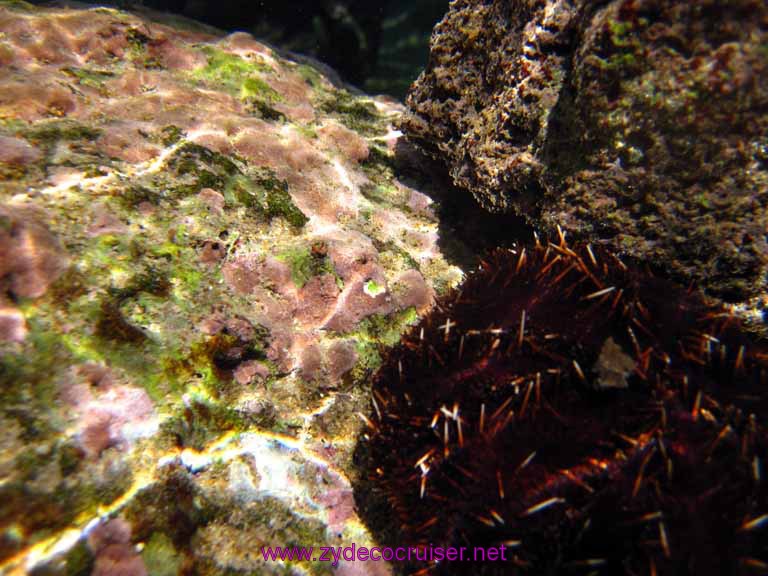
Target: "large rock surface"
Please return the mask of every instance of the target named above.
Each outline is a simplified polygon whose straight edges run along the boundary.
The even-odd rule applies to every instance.
[[[403,330],[431,307],[435,296],[460,281],[463,272],[446,260],[438,243],[438,221],[429,197],[396,179],[392,167],[398,136],[391,124],[403,107],[388,100],[356,96],[336,86],[314,68],[287,60],[246,34],[221,35],[203,27],[156,22],[111,9],[37,9],[23,2],[0,2],[0,572],[4,574],[178,574],[363,574],[362,564],[263,560],[261,546],[372,545],[355,513],[350,482],[352,450],[370,400],[368,377]],[[387,573],[386,565],[365,565],[366,573]]]
[[[662,267],[679,278],[704,285],[711,294],[740,301],[766,288],[766,210],[768,186],[768,5],[761,0],[673,2],[653,0],[617,0],[602,2],[549,0],[491,1],[457,0],[432,35],[430,64],[413,87],[407,101],[409,112],[402,125],[410,137],[447,165],[454,180],[489,210],[523,213],[538,227],[552,229],[557,225]]]

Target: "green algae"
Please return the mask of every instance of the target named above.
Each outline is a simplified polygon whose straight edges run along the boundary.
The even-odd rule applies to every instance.
[[[160,131],[160,141],[165,147],[175,144],[183,139],[186,134],[182,129],[174,125],[169,125],[164,127]]]
[[[309,86],[313,88],[321,88],[323,85],[323,77],[320,72],[310,65],[302,64],[295,69],[298,73]]]
[[[241,204],[263,215],[270,220],[276,217],[282,217],[290,224],[296,228],[302,228],[310,219],[295,205],[289,192],[288,182],[279,179],[270,168],[260,168],[252,171],[250,176],[231,180],[227,193]]]
[[[55,119],[53,120],[41,121],[28,128],[22,130],[21,135],[34,143],[47,149],[51,147],[60,140],[71,141],[83,140],[90,141],[96,140],[101,134],[100,129],[89,126],[70,120],[65,120]]]
[[[87,545],[85,538],[79,540],[77,544],[66,554],[65,563],[66,568],[64,574],[67,576],[88,576],[93,572],[94,558]]]
[[[239,165],[230,157],[200,145],[189,142],[185,142],[179,146],[167,161],[167,168],[182,181],[186,180],[192,182],[177,185],[171,195],[176,198],[184,197],[197,192],[203,188],[224,188],[231,177],[243,174]]]
[[[136,27],[132,27],[126,33],[126,38],[129,44],[128,59],[139,66],[148,69],[160,69],[163,67],[157,59],[148,55],[146,47],[152,39],[147,35]]]
[[[249,107],[251,111],[256,113],[263,119],[269,121],[276,121],[283,122],[287,120],[286,115],[272,107],[267,103],[261,100],[253,100],[249,102]]]
[[[312,251],[311,247],[305,246],[297,246],[289,249],[278,254],[277,259],[285,262],[290,267],[292,280],[297,287],[301,288],[313,277],[325,274],[332,274],[336,277],[336,272],[330,259],[326,254],[320,254]]]
[[[370,136],[383,134],[387,131],[382,125],[382,120],[373,102],[356,97],[344,90],[335,90],[323,98],[319,108],[322,112],[334,116],[348,128],[360,134]]]
[[[238,203],[269,220],[276,217],[282,217],[297,229],[303,227],[309,219],[295,204],[290,195],[287,182],[276,177],[275,173],[267,168],[247,168],[242,159],[219,153],[197,144],[185,142],[168,159],[166,176],[153,182],[132,185],[121,193],[123,206],[132,208],[145,201],[157,204],[164,199],[180,199],[196,194],[204,188],[220,189],[230,204]],[[178,252],[171,247],[171,252]]]
[[[229,53],[212,46],[205,46],[201,48],[207,59],[206,66],[193,71],[190,76],[195,81],[215,86],[220,89],[224,89],[244,101],[260,101],[268,103],[274,103],[282,100],[281,95],[270,86],[266,81],[261,78],[261,74],[273,72],[270,66],[260,62],[249,62],[238,55]]]
[[[317,139],[319,136],[316,130],[312,126],[301,124],[295,124],[293,127],[297,132],[303,136],[308,139]]]
[[[134,180],[128,185],[114,188],[113,194],[124,209],[132,210],[145,201],[158,207],[163,201],[169,201],[176,205],[178,201],[198,193],[204,188],[222,190],[231,184],[232,180],[244,176],[245,162],[238,157],[223,154],[191,142],[183,142],[183,132],[176,126],[166,126],[160,133],[155,135],[155,139],[161,139],[166,146],[177,145],[165,162],[165,170]]]
[[[134,209],[140,204],[144,202],[156,205],[161,197],[160,193],[145,186],[141,185],[131,185],[125,188],[118,188],[116,192],[116,196],[121,205],[127,209]]]
[[[359,339],[355,341],[355,347],[358,359],[356,364],[350,373],[352,382],[363,382],[378,370],[383,362],[382,349],[376,342]]]
[[[366,183],[360,186],[360,193],[370,202],[388,207],[403,207],[407,200],[406,194],[391,184],[378,184]]]
[[[183,558],[175,548],[172,541],[165,533],[159,532],[155,532],[145,545],[141,553],[142,558],[149,574],[153,576],[176,576],[182,563]]]
[[[389,347],[393,346],[398,343],[403,332],[418,320],[418,315],[413,307],[387,315],[377,314],[372,315],[362,320],[358,326],[358,331],[365,334],[368,338],[384,346]]]
[[[203,450],[212,442],[228,432],[240,432],[252,429],[270,429],[276,424],[276,417],[274,412],[269,410],[263,411],[256,415],[234,408],[223,403],[200,397],[189,399],[187,405],[177,411],[175,415],[165,421],[162,425],[162,433],[172,438],[176,446],[198,450]]]
[[[265,81],[257,77],[251,76],[242,80],[240,96],[242,100],[258,99],[270,102],[278,102],[282,100],[280,94],[276,91]]]
[[[364,285],[364,292],[370,296],[375,297],[382,293],[386,292],[386,287],[377,283],[373,280],[368,280]]]
[[[133,476],[125,466],[116,466],[109,469],[105,477],[96,480],[86,470],[76,479],[53,479],[54,483],[50,489],[35,485],[40,482],[49,483],[51,478],[43,476],[49,473],[47,466],[56,459],[56,448],[39,447],[42,449],[30,449],[16,461],[16,478],[0,486],[0,499],[3,503],[0,522],[4,524],[7,519],[13,518],[20,529],[22,544],[30,545],[70,525],[81,515],[96,516],[100,506],[108,505],[125,493],[132,483]],[[25,470],[25,466],[35,466],[35,471]],[[5,555],[0,542],[0,559]],[[43,462],[30,462],[36,458],[44,458]],[[25,535],[30,535],[25,542]]]
[[[355,332],[350,335],[354,340],[358,359],[357,363],[350,373],[350,381],[360,383],[365,382],[381,365],[387,349],[398,343],[403,333],[418,322],[419,318],[416,308],[410,307],[409,308],[385,315],[381,314],[374,314],[361,320]]]
[[[396,163],[394,155],[381,146],[375,145],[369,146],[369,155],[360,163],[367,175],[372,176],[382,175],[388,180],[394,178],[394,172],[396,167]]]
[[[49,409],[56,403],[58,390],[56,375],[49,367],[54,366],[68,366],[76,362],[76,358],[66,345],[65,340],[37,316],[27,315],[28,335],[21,351],[4,351],[0,358],[0,411],[19,422],[22,430],[21,438],[28,442],[43,440],[57,433],[58,421],[50,418]]]
[[[0,161],[0,181],[20,181],[27,175],[28,171],[26,167],[22,165],[8,164]]]
[[[115,73],[108,70],[102,70],[70,66],[62,68],[62,72],[73,78],[79,85],[96,89],[106,93],[105,82],[114,77]]]
[[[95,325],[95,335],[101,339],[117,344],[128,344],[139,345],[144,343],[148,339],[148,335],[140,328],[130,323],[124,316],[119,304],[111,300],[106,300],[101,303],[100,312]]]

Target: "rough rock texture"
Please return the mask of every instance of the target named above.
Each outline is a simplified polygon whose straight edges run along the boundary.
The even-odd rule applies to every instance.
[[[370,536],[356,519],[349,476],[354,441],[364,421],[357,414],[367,406],[370,374],[381,363],[381,354],[432,305],[433,297],[460,282],[463,272],[446,260],[438,243],[439,224],[427,196],[396,179],[392,167],[398,136],[391,124],[403,107],[387,100],[357,96],[333,84],[315,68],[288,61],[244,33],[225,36],[188,24],[160,23],[107,8],[84,10],[40,9],[17,1],[0,3],[0,570],[4,574],[134,574],[331,573],[330,562],[265,562],[260,546],[371,545]],[[360,564],[344,564],[337,574],[360,574]]]
[[[470,191],[487,209],[525,214],[536,226],[551,229],[557,225],[659,265],[677,277],[704,285],[713,294],[740,301],[764,289],[766,268],[766,209],[768,194],[768,5],[759,0],[674,2],[652,0],[574,1],[489,1],[457,0],[432,35],[430,64],[408,94],[409,113],[402,125],[410,137],[447,164],[455,182]]]

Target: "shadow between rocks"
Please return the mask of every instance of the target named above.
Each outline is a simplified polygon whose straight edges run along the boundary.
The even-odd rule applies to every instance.
[[[475,267],[484,254],[497,247],[511,247],[521,242],[530,242],[533,237],[533,229],[523,217],[511,214],[491,213],[480,207],[471,193],[454,185],[444,164],[424,153],[414,144],[403,137],[397,144],[395,154],[395,169],[401,182],[418,190],[431,198],[439,224],[439,247],[448,260],[467,271]]]

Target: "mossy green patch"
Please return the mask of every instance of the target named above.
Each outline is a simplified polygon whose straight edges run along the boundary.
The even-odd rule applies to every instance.
[[[85,455],[81,449],[73,439],[62,443],[58,451],[58,461],[60,473],[64,477],[69,476],[77,472],[83,462]]]
[[[280,94],[273,89],[266,81],[258,77],[251,76],[242,80],[240,96],[242,100],[258,99],[270,102],[277,102],[282,100]]]
[[[267,103],[261,100],[256,99],[249,102],[249,107],[251,112],[255,113],[263,119],[269,121],[285,121],[287,118],[285,114],[272,107]]]
[[[0,181],[20,181],[25,177],[28,171],[25,166],[0,162]]]
[[[404,203],[406,199],[395,186],[384,184],[375,184],[367,183],[360,186],[360,192],[366,199],[375,204],[379,204],[387,206],[396,206]]]
[[[284,251],[276,257],[289,265],[293,282],[299,288],[303,287],[312,277],[327,273],[337,275],[330,259],[327,255],[322,255],[312,251],[309,246],[300,246]]]
[[[373,280],[368,280],[364,285],[364,292],[370,296],[375,297],[385,292],[386,290],[385,286],[379,284]]]
[[[183,559],[180,553],[176,551],[170,538],[162,532],[156,532],[151,537],[142,550],[141,555],[148,572],[153,576],[175,576],[177,575]]]
[[[178,148],[168,161],[167,166],[179,175],[196,174],[200,169],[201,164],[224,174],[233,175],[241,172],[240,168],[232,159],[227,156],[195,143],[188,142]]]
[[[364,319],[359,324],[358,331],[366,334],[367,337],[385,346],[390,347],[398,343],[402,334],[407,328],[418,320],[418,316],[413,308],[408,309],[387,315],[375,314]]]
[[[306,64],[302,64],[297,67],[297,72],[304,80],[307,84],[314,88],[322,87],[322,76],[320,72],[311,66]]]
[[[356,382],[364,382],[380,367],[386,350],[399,342],[402,334],[411,326],[418,322],[419,317],[415,309],[411,307],[388,315],[375,314],[364,319],[358,324],[357,331],[353,336],[356,343],[356,349],[358,356],[358,361],[351,373],[351,381]]]
[[[22,438],[29,442],[45,439],[56,432],[53,427],[54,423],[49,414],[50,407],[56,405],[58,390],[56,378],[58,374],[57,368],[70,366],[77,361],[67,346],[63,338],[37,317],[27,316],[27,326],[29,331],[21,351],[4,351],[0,356],[0,412],[18,421],[22,429]]]
[[[62,68],[63,72],[75,80],[78,85],[96,89],[103,93],[106,93],[105,82],[115,76],[113,71],[84,68],[80,68],[71,66]]]
[[[350,373],[350,378],[352,382],[362,383],[379,369],[383,361],[382,354],[384,348],[375,342],[368,340],[357,339],[355,344],[358,360],[355,366]]]
[[[164,377],[180,384],[197,381],[207,393],[217,397],[224,382],[232,379],[233,370],[242,362],[250,360],[266,361],[266,351],[269,341],[269,329],[256,324],[253,338],[248,341],[242,341],[229,334],[219,333],[194,344],[187,349],[166,350],[160,360]]]
[[[294,129],[307,139],[317,139],[318,135],[317,131],[311,126],[306,125],[302,124],[294,124]]]
[[[38,122],[27,129],[22,131],[22,135],[35,144],[47,149],[60,140],[71,141],[83,140],[92,141],[98,138],[102,134],[100,129],[84,125],[71,120],[64,120],[57,119]]]
[[[126,286],[118,289],[110,289],[110,296],[121,301],[135,296],[142,292],[161,297],[167,297],[171,288],[171,283],[168,278],[167,273],[156,267],[150,266],[141,272],[133,276]]]
[[[147,54],[146,46],[152,39],[139,29],[134,27],[127,31],[126,36],[129,46],[128,55],[128,59],[141,67],[149,69],[158,69],[162,67],[159,61]]]
[[[161,197],[161,193],[143,185],[131,185],[125,188],[116,188],[115,193],[121,205],[127,209],[133,209],[143,202],[147,202],[151,204],[156,204]]]
[[[255,210],[270,219],[277,217],[282,217],[297,229],[302,227],[310,220],[294,203],[290,195],[287,181],[278,179],[271,169],[266,168],[255,169],[248,177],[237,178],[231,181],[225,197],[228,195],[244,206]]]
[[[173,125],[164,126],[160,131],[159,140],[165,146],[170,146],[182,140],[185,136],[185,132],[177,126]]]
[[[387,132],[374,103],[361,97],[356,97],[344,90],[336,90],[335,92],[328,94],[320,104],[319,109],[323,112],[335,116],[347,127],[363,135],[380,135]]]
[[[373,172],[377,174],[384,174],[390,178],[394,176],[394,171],[396,165],[394,155],[378,145],[371,145],[369,149],[368,157],[361,162],[363,169],[369,174]]]
[[[173,417],[165,421],[162,427],[162,432],[173,437],[175,444],[180,447],[187,447],[199,450],[205,449],[208,444],[228,432],[240,432],[255,428],[270,429],[275,423],[275,414],[271,411],[262,411],[257,414],[241,411],[219,402],[201,398],[193,398]]]
[[[189,142],[185,142],[178,147],[167,161],[167,172],[151,181],[137,184],[128,189],[126,196],[126,203],[133,206],[142,201],[148,201],[156,204],[164,198],[175,200],[196,194],[203,188],[224,189],[232,179],[243,175],[242,164],[239,159],[222,154],[200,145]]]
[[[66,569],[64,574],[67,576],[89,576],[93,571],[94,557],[87,545],[86,540],[84,537],[74,546],[69,551],[66,555],[65,562]]]
[[[383,242],[375,238],[372,239],[374,246],[380,254],[390,253],[394,257],[401,259],[408,268],[419,270],[420,268],[419,262],[406,251],[397,244],[394,240],[390,240]]]
[[[249,62],[238,55],[229,53],[212,46],[205,46],[201,48],[207,59],[207,65],[191,72],[192,79],[196,81],[214,85],[219,89],[223,89],[244,100],[257,99],[273,102],[281,100],[281,96],[261,78],[260,74],[273,72],[270,66],[260,62]]]
[[[109,299],[101,302],[100,313],[95,326],[95,334],[100,338],[107,341],[118,344],[126,344],[139,345],[148,340],[148,335],[140,328],[130,323],[125,317],[118,302]]]

